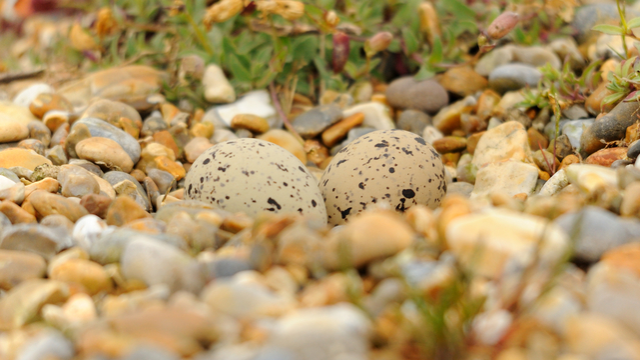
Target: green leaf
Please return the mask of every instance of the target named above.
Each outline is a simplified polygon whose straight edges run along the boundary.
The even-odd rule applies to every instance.
[[[433,69],[427,64],[426,64],[422,66],[418,72],[414,77],[417,81],[428,79],[434,77],[436,73],[434,69]]]
[[[440,2],[442,6],[450,13],[456,16],[456,18],[462,21],[469,20],[475,20],[476,13],[472,9],[465,5],[462,1],[458,0],[447,0]]]
[[[251,82],[252,78],[249,69],[243,63],[235,54],[229,52],[228,56],[228,60],[229,68],[235,80],[246,82]]]
[[[624,93],[615,93],[605,97],[602,101],[606,104],[614,104],[626,96],[626,94]]]
[[[640,17],[637,17],[632,19],[627,22],[627,27],[628,29],[632,29],[635,28],[640,27]]]
[[[308,63],[311,59],[317,55],[318,51],[318,41],[317,36],[313,35],[307,35],[295,38],[292,44],[293,49],[292,54],[294,60],[300,60],[304,62],[304,63]]]
[[[407,51],[407,55],[409,55],[414,53],[419,50],[418,49],[419,45],[417,37],[414,34],[411,30],[407,28],[403,28],[402,32],[402,36],[406,46]]]
[[[600,24],[593,27],[592,30],[601,32],[606,34],[613,35],[620,35],[624,33],[622,27],[608,24]]]
[[[443,58],[443,51],[441,39],[437,36],[434,41],[433,47],[431,50],[431,54],[428,60],[429,64],[434,64],[442,62]]]

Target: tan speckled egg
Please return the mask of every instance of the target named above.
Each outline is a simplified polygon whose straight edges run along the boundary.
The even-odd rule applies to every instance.
[[[243,138],[220,143],[208,149],[195,160],[186,177],[185,190],[187,198],[210,203],[230,212],[242,212],[252,216],[264,211],[276,213],[296,213],[313,216],[326,223],[326,209],[315,179],[301,162],[293,155],[283,148],[267,141],[249,138]]]
[[[446,192],[446,185],[443,165],[438,153],[422,137],[410,132],[396,129],[374,131],[356,139],[343,148],[332,160],[322,176],[319,185],[326,204],[329,223],[335,225],[343,224],[352,216],[363,211],[371,204],[385,201],[398,211],[402,212],[417,204],[423,204],[433,208],[437,207]]]

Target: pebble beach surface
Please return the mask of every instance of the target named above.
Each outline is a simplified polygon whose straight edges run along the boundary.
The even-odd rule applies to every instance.
[[[473,66],[454,67],[430,80],[401,77],[388,83],[363,82],[342,93],[327,89],[316,101],[297,93],[289,114],[294,131],[287,130],[266,89],[237,94],[218,65],[208,64],[199,79],[211,107],[201,108],[166,101],[161,87],[165,72],[140,64],[95,71],[63,84],[52,84],[46,76],[0,83],[0,359],[316,360],[419,359],[421,341],[440,343],[462,336],[477,359],[640,359],[640,137],[637,102],[622,102],[609,110],[602,106],[605,79],[583,103],[564,108],[557,117],[547,110],[522,108],[523,88],[537,86],[543,65],[559,68],[566,58],[576,70],[610,50],[587,36],[596,16],[609,14],[611,4],[591,4],[577,9],[574,25],[579,34],[534,47],[500,44]],[[619,61],[611,56],[599,69],[610,72]],[[461,331],[445,336],[434,330],[440,325]]]

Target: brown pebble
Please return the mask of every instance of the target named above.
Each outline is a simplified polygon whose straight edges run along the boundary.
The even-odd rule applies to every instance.
[[[348,134],[349,130],[362,124],[365,117],[363,113],[356,113],[341,120],[337,123],[331,126],[322,133],[322,140],[325,145],[329,147],[332,147]]]
[[[178,158],[180,154],[179,148],[170,132],[166,130],[162,130],[157,132],[153,134],[153,138],[156,142],[161,144],[172,150],[174,153],[175,158]]]
[[[463,137],[451,136],[446,136],[442,138],[435,140],[432,144],[436,151],[442,154],[461,151],[467,148],[467,139]]]
[[[23,209],[19,206],[12,202],[7,200],[3,200],[5,201],[0,202],[0,211],[10,220],[12,224],[27,223],[37,223],[36,217],[31,214]]]
[[[0,289],[9,290],[24,281],[30,279],[41,278],[45,275],[46,269],[46,263],[43,257],[37,254],[25,251],[6,250],[2,249],[0,252]]]
[[[33,192],[37,190],[43,190],[52,193],[57,193],[60,185],[57,180],[49,177],[46,178],[28,185],[25,188],[25,197],[27,197]]]
[[[527,131],[529,146],[533,151],[541,149],[545,149],[549,146],[549,142],[547,138],[537,130],[531,126]]]
[[[183,179],[186,175],[186,171],[181,165],[165,156],[159,156],[154,159],[155,168],[169,172],[172,175],[178,180]]]
[[[80,204],[90,213],[104,219],[106,217],[107,211],[112,201],[108,196],[101,195],[97,194],[87,194],[81,198]]]
[[[118,127],[119,127],[127,133],[136,139],[138,139],[140,134],[140,126],[139,128],[135,121],[125,117],[121,117],[118,121]]]
[[[634,124],[626,128],[625,143],[628,145],[637,140],[640,139],[640,123],[634,123]]]
[[[608,148],[599,150],[595,152],[585,159],[585,164],[594,164],[603,166],[610,167],[613,162],[617,160],[625,159],[627,154],[628,148],[624,147],[618,147],[616,148]]]
[[[73,107],[69,101],[61,95],[53,93],[41,93],[33,100],[29,106],[29,109],[33,115],[41,119],[48,111],[53,110],[60,110],[68,112],[73,111]]]
[[[472,155],[474,154],[475,150],[480,139],[485,132],[486,131],[482,131],[482,132],[475,133],[470,136],[467,139],[467,151]]]
[[[193,137],[203,137],[208,139],[209,138],[213,135],[215,128],[213,123],[206,121],[208,122],[200,122],[193,124],[189,131],[190,135]]]
[[[151,215],[144,210],[131,196],[118,196],[111,204],[107,211],[106,220],[108,225],[122,226],[135,220],[147,217],[151,217]]]
[[[232,129],[246,129],[254,133],[263,133],[269,130],[269,125],[267,121],[263,118],[259,116],[248,114],[238,114],[232,118],[230,125]]]
[[[308,161],[310,161],[317,165],[323,162],[329,155],[328,149],[323,145],[319,141],[310,139],[305,141],[304,146],[304,150],[307,156]]]
[[[130,175],[134,177],[138,182],[141,182],[145,179],[146,175],[144,172],[138,169],[135,169],[130,172]]]
[[[73,128],[65,140],[64,148],[67,153],[72,158],[77,158],[78,156],[75,149],[77,144],[83,140],[90,138],[91,134],[87,125],[85,124],[79,123],[74,125]]]
[[[59,195],[52,194],[41,190],[34,191],[29,197],[28,200],[33,207],[42,217],[54,214],[60,214],[65,216],[74,223],[81,217],[88,214],[88,213],[84,207],[74,201]]]
[[[112,282],[109,276],[102,266],[95,262],[89,260],[77,258],[71,258],[54,267],[50,274],[50,279],[57,280],[67,283],[74,283],[82,285],[91,296],[103,291],[107,292],[111,290],[113,286]]]

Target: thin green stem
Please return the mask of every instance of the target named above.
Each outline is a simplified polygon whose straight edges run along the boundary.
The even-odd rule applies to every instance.
[[[196,37],[203,47],[206,52],[210,55],[214,55],[214,52],[207,40],[205,35],[195,22],[192,16],[186,11],[185,10],[184,14],[187,20],[191,26],[194,30]]]
[[[621,21],[621,23],[623,30],[621,35],[622,43],[624,51],[624,55],[623,59],[626,59],[628,56],[628,50],[626,42],[626,33],[628,32],[628,28],[627,23],[625,17],[625,13],[624,2],[621,7],[621,2],[620,0],[616,0],[617,7]]]

